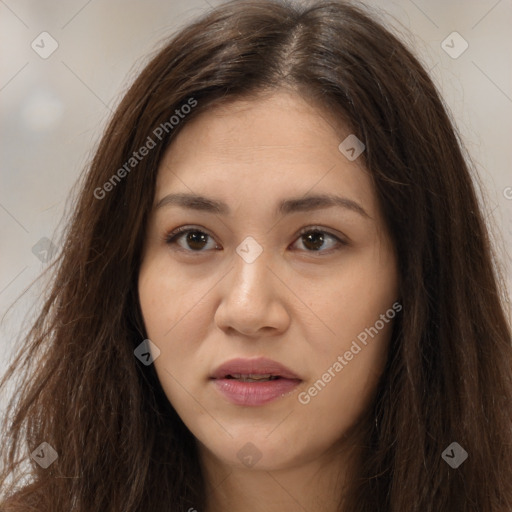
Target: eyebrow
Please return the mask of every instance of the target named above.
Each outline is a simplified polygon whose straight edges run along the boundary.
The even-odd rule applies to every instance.
[[[291,198],[280,201],[276,207],[275,214],[279,214],[283,215],[298,212],[307,212],[315,210],[336,207],[340,207],[356,213],[366,218],[371,218],[361,205],[350,199],[330,194],[319,194],[296,198]],[[227,215],[231,212],[227,204],[221,201],[199,195],[188,193],[176,193],[167,195],[158,201],[154,208],[156,210],[170,206],[177,206],[182,208],[213,213],[223,215]]]

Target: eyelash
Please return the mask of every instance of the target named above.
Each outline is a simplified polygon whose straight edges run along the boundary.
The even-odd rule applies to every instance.
[[[318,251],[310,250],[306,250],[305,252],[316,254],[316,253],[329,254],[333,252],[341,250],[344,247],[348,245],[348,243],[331,233],[318,226],[308,226],[300,231],[296,240],[298,240],[303,236],[310,233],[318,233],[326,235],[336,240],[338,246],[327,250],[323,250],[319,249]],[[187,226],[182,226],[165,235],[164,240],[167,245],[176,245],[178,239],[183,235],[192,232],[204,234],[213,239],[212,235],[202,229],[194,228]],[[178,250],[189,253],[201,254],[207,251],[202,250],[198,251],[180,248]]]

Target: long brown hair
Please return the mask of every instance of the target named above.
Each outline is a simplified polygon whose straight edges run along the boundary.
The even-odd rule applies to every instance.
[[[207,497],[194,439],[164,395],[153,368],[140,363],[133,351],[146,338],[137,297],[137,278],[146,221],[154,198],[156,172],[163,153],[184,124],[216,104],[287,86],[336,112],[366,147],[362,157],[371,177],[398,256],[400,297],[403,310],[394,327],[387,366],[365,420],[365,450],[343,511],[502,512],[512,509],[512,342],[490,241],[472,181],[471,169],[456,131],[429,76],[412,53],[361,6],[339,1],[279,2],[266,1],[225,3],[178,33],[152,59],[132,85],[115,112],[84,177],[55,270],[52,287],[18,357],[2,380],[2,387],[18,374],[21,382],[3,423],[1,485],[4,490],[3,510],[151,512],[204,509]],[[43,441],[53,447],[59,458],[45,470],[29,456]],[[455,441],[469,454],[456,470],[441,455]],[[150,145],[148,137],[156,144],[136,162],[130,160],[141,147]],[[182,115],[170,122],[177,109]]]

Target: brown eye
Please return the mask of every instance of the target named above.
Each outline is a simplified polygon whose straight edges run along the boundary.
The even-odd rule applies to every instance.
[[[212,237],[209,234],[197,229],[189,228],[179,228],[168,235],[165,240],[168,245],[177,244],[182,248],[191,252],[204,252],[205,247],[207,247],[208,239]],[[181,239],[185,239],[183,243],[179,243]]]
[[[301,232],[298,241],[301,240],[304,247],[307,252],[313,252],[328,253],[341,247],[348,244],[336,236],[320,229],[312,229],[310,228]]]
[[[204,233],[195,231],[191,231],[186,233],[185,239],[185,243],[191,248],[195,250],[200,250],[204,248],[207,244],[207,239],[208,235]]]
[[[302,235],[302,239],[305,247],[309,250],[317,251],[321,249],[325,241],[324,236],[322,232],[315,231]]]

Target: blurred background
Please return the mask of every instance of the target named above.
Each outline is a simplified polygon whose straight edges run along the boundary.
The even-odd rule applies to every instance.
[[[0,0],[0,129],[1,133],[0,198],[0,375],[4,372],[22,333],[29,327],[39,294],[46,284],[40,283],[23,293],[51,261],[59,246],[58,234],[65,205],[73,186],[91,157],[108,119],[124,92],[155,50],[175,31],[219,3],[213,0],[72,0],[68,1]],[[492,228],[502,264],[507,269],[503,279],[512,287],[510,256],[512,244],[512,60],[509,55],[512,48],[512,2],[508,0],[392,0],[370,1],[364,3],[373,8],[382,21],[403,39],[424,64],[441,92],[481,178],[485,199],[485,214]],[[5,405],[5,393],[0,402],[0,409]]]

